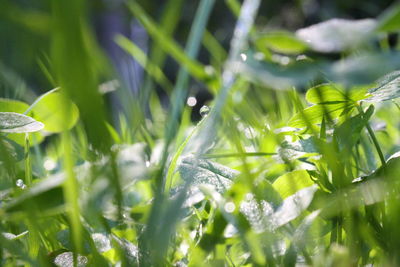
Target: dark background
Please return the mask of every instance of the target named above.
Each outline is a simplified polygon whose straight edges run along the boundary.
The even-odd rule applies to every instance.
[[[19,98],[30,102],[35,96],[54,87],[44,73],[42,65],[51,69],[51,63],[49,57],[51,22],[51,0],[0,0],[0,97],[6,97]],[[321,0],[273,1],[262,1],[256,25],[261,28],[269,28],[293,30],[312,24],[335,17],[359,19],[377,16],[394,2],[389,0]],[[122,0],[99,0],[97,1],[87,1],[88,18],[98,41],[103,50],[112,63],[116,71],[125,83],[126,87],[135,92],[140,89],[143,78],[143,72],[139,66],[118,47],[111,40],[116,33],[121,33],[130,38],[144,50],[149,51],[150,43],[146,33],[130,14]],[[235,17],[227,6],[225,1],[217,0],[216,5],[209,22],[208,29],[226,49],[229,49],[229,43],[235,23]],[[183,47],[199,0],[184,1],[182,10],[178,15],[180,20],[174,37]],[[159,20],[167,1],[163,0],[141,0],[140,3],[155,20]],[[173,82],[179,66],[169,58],[164,71]],[[199,85],[193,84],[194,89],[199,92],[198,96],[200,104],[210,97]],[[199,60],[207,64],[209,59],[206,51],[201,51]]]

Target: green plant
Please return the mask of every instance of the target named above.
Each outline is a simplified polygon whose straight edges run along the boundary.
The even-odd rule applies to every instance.
[[[52,10],[53,28],[49,64],[40,63],[46,77],[58,87],[28,102],[7,98],[0,99],[0,258],[2,266],[250,266],[350,266],[361,265],[396,266],[400,264],[399,198],[400,184],[398,180],[400,123],[397,99],[400,95],[399,49],[388,45],[389,34],[400,30],[399,5],[394,5],[376,19],[351,20],[333,19],[292,32],[279,30],[263,31],[255,22],[260,0],[224,1],[238,19],[228,52],[207,29],[207,22],[215,4],[215,0],[201,0],[184,49],[172,38],[178,19],[173,16],[184,4],[179,0],[169,0],[161,23],[157,23],[137,1],[128,1],[126,7],[141,23],[153,41],[152,48],[148,55],[126,37],[116,35],[115,42],[142,65],[147,75],[141,91],[134,97],[122,86],[112,93],[128,101],[117,122],[111,122],[105,101],[108,91],[98,81],[114,76],[96,43],[86,21],[84,0],[54,1]],[[201,109],[202,120],[194,124],[190,120],[191,107],[186,105],[192,77],[215,95],[210,104]],[[175,84],[163,73],[167,55],[180,65]],[[157,84],[163,89],[171,103],[167,113],[157,93]],[[197,59],[202,46],[210,56],[210,66]]]

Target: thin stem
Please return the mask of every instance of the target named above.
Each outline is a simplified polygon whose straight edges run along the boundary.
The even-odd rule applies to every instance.
[[[377,139],[369,123],[367,121],[366,126],[367,130],[371,138],[379,156],[380,160],[382,164],[382,166],[386,166],[386,162],[383,154]],[[364,112],[361,107],[362,106],[357,105],[357,108],[360,114],[362,114],[364,117]]]
[[[28,186],[30,186],[32,182],[32,176],[31,163],[30,152],[29,150],[30,146],[29,135],[27,132],[25,135],[25,174],[25,184]]]

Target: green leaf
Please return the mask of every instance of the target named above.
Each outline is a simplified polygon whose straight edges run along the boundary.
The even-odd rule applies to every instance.
[[[60,208],[60,206],[64,205],[64,197],[63,190],[61,186],[65,178],[63,173],[42,180],[34,185],[30,188],[25,191],[20,195],[9,202],[4,206],[4,210],[8,213],[23,212],[30,208],[34,208],[38,210],[43,211]]]
[[[371,105],[364,114],[359,114],[355,116],[348,119],[344,122],[337,128],[335,130],[334,134],[335,135],[341,148],[345,147],[350,149],[353,145],[354,146],[359,139],[362,131],[367,124],[372,115],[374,111],[374,107],[375,106]]]
[[[280,194],[283,199],[284,199],[289,196],[294,194],[298,191],[302,189],[313,185],[314,183],[311,179],[309,173],[305,170],[295,170],[297,171],[290,172],[283,175],[278,178],[273,184],[274,189]]]
[[[24,157],[24,151],[23,147],[18,144],[12,140],[9,139],[5,137],[2,137],[3,147],[3,149],[7,150],[9,156],[11,156],[14,160],[19,161],[23,159]],[[6,156],[4,152],[3,152],[1,153],[0,154],[0,162],[5,161],[7,160]]]
[[[372,19],[352,20],[340,19],[333,19],[320,23],[301,29],[296,32],[297,37],[307,43],[314,51],[325,53],[336,53],[356,47],[366,39],[367,39],[374,30],[376,26],[376,21]]]
[[[292,117],[288,123],[289,126],[299,128],[305,127],[309,124],[313,125],[314,124],[321,123],[324,116],[328,116],[332,119],[339,117],[344,112],[349,112],[354,106],[354,105],[346,102],[342,102],[328,102],[324,104],[320,104],[314,105],[303,110],[302,113],[298,113]]]
[[[283,161],[292,160],[308,156],[312,156],[311,155],[319,152],[315,144],[315,141],[313,137],[311,137],[307,139],[301,139],[297,141],[293,142],[284,141],[278,150],[278,155]]]
[[[257,47],[263,47],[265,46],[274,51],[279,53],[288,54],[299,54],[305,51],[308,47],[306,43],[296,37],[296,36],[289,32],[281,31],[271,32],[263,35],[258,38],[255,42]]]
[[[293,86],[298,87],[307,85],[311,81],[315,79],[319,74],[320,70],[325,65],[322,63],[309,62],[303,60],[284,66],[275,63],[264,61],[257,61],[252,53],[247,53],[247,58],[245,62],[238,62],[235,66],[237,71],[244,75],[243,77],[253,82],[256,81],[266,86],[266,87],[278,90],[292,88]]]
[[[44,127],[43,123],[39,122],[28,116],[21,114],[13,112],[0,112],[0,130],[1,132],[12,133],[26,133],[35,132],[40,130]]]
[[[331,67],[326,71],[330,81],[333,81],[337,83],[343,84],[343,86],[350,87],[356,85],[369,85],[384,75],[400,68],[400,53],[396,52],[390,52],[386,53],[369,53],[347,57],[346,59],[340,60],[331,65]]]
[[[369,92],[372,96],[366,99],[365,101],[370,102],[377,102],[389,100],[394,99],[400,97],[400,71],[395,71],[386,75],[377,81],[377,86],[369,90]]]
[[[239,173],[239,172],[217,163],[208,160],[202,159],[197,159],[193,156],[188,156],[183,158],[181,163],[178,168],[181,177],[184,181],[188,182],[193,185],[207,184],[214,186],[219,193],[224,192],[232,184],[231,180],[235,178]]]
[[[76,105],[71,101],[63,96],[60,92],[55,91],[45,95],[32,107],[32,111],[37,119],[41,121],[45,124],[44,130],[50,132],[55,133],[70,129],[75,125],[79,117],[79,111]]]
[[[34,115],[30,112],[26,114],[26,112],[29,108],[29,105],[26,103],[21,101],[10,99],[0,98],[0,112],[13,112],[27,115],[32,117],[36,119]],[[24,146],[25,144],[25,135],[20,133],[11,133],[7,135],[7,139],[13,141],[19,145]],[[35,132],[30,134],[30,146],[34,146],[34,145],[38,144],[44,140],[44,138],[41,132]]]
[[[24,113],[29,107],[29,105],[21,101],[11,99],[1,98],[0,99],[0,112],[9,112]]]
[[[400,4],[397,3],[384,12],[378,19],[377,31],[382,32],[394,32],[399,30],[400,28]]]
[[[347,102],[345,101],[356,102],[366,98],[366,90],[363,88],[356,88],[352,90],[345,91],[345,90],[342,86],[334,84],[320,84],[308,90],[306,94],[306,100],[311,103],[318,104],[329,102]]]
[[[294,194],[286,198],[278,209],[271,217],[271,226],[273,229],[284,225],[300,216],[305,209],[307,209],[313,199],[315,193],[318,189],[316,185],[311,186],[307,187],[300,190]]]

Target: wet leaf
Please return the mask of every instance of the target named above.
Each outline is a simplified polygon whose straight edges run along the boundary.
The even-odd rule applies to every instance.
[[[306,139],[301,139],[297,141],[293,142],[285,141],[283,142],[278,150],[278,155],[283,161],[292,160],[307,156],[310,156],[316,153],[318,153],[318,150],[316,146],[315,141],[311,136],[310,138]]]
[[[183,158],[181,163],[178,168],[181,178],[185,181],[194,185],[206,184],[214,186],[217,191],[221,193],[222,192],[229,188],[232,183],[231,180],[239,174],[239,172],[217,163],[213,162],[209,160],[201,159],[196,160],[195,156],[188,156]]]
[[[400,71],[395,71],[386,75],[377,81],[377,86],[369,90],[369,94],[373,95],[365,100],[367,102],[376,102],[385,101],[393,99],[400,97]]]
[[[55,257],[54,261],[54,265],[58,267],[72,267],[74,266],[73,261],[73,253],[71,252],[63,252]],[[84,256],[80,255],[78,255],[77,260],[77,265],[78,267],[82,267],[87,266],[88,262],[88,258]]]
[[[0,112],[0,130],[1,132],[12,133],[26,133],[35,132],[40,130],[44,127],[43,123],[39,122],[28,116],[21,114],[13,112]]]

